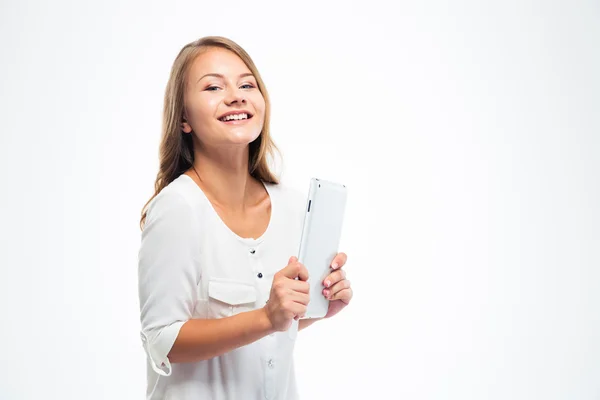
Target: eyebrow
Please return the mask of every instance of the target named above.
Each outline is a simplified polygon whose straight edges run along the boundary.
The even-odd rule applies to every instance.
[[[208,73],[199,78],[196,83],[197,83],[204,78],[210,76],[221,78],[223,79],[224,77],[224,75],[216,73]],[[239,78],[241,78],[249,76],[253,76],[253,74],[251,73],[244,73],[239,75]]]

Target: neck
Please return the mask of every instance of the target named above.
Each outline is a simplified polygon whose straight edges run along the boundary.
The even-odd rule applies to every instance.
[[[250,196],[252,185],[254,181],[248,170],[249,147],[212,148],[208,151],[199,150],[195,151],[194,171],[191,173],[199,180],[202,188],[213,203],[220,207],[233,211],[243,211],[251,202]]]

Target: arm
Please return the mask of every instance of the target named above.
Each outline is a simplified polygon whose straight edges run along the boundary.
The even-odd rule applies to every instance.
[[[316,318],[314,319],[304,319],[299,321],[298,331],[300,331],[310,326],[316,322],[321,320],[324,318]]]
[[[190,320],[184,323],[174,344],[168,356],[172,362],[183,362],[198,361],[211,358],[256,341],[271,333],[288,329],[294,317],[305,313],[309,298],[308,271],[293,256],[286,267],[275,274],[268,302],[265,307],[226,318],[208,320],[198,319]],[[313,323],[315,319],[307,322]]]
[[[193,319],[184,323],[171,350],[168,355],[169,360],[174,363],[185,362],[195,362],[215,357],[256,341],[269,334],[275,332],[263,307],[262,308],[257,310],[246,312],[230,317],[219,319]]]

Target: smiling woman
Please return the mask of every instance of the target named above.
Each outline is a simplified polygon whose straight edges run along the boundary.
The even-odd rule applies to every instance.
[[[155,184],[155,193],[142,210],[142,237],[138,266],[141,336],[147,356],[147,399],[296,399],[297,393],[293,362],[293,350],[297,332],[313,322],[301,321],[310,298],[307,269],[293,256],[298,252],[304,214],[304,196],[282,185],[268,167],[267,158],[275,149],[269,130],[270,104],[265,86],[256,67],[246,52],[234,42],[222,37],[206,37],[185,46],[175,60],[165,94],[162,140],[160,146],[160,165]],[[350,302],[352,292],[341,268],[347,259],[344,253],[332,260],[332,273],[325,279],[323,292],[311,296],[324,296],[331,302],[326,319],[336,314]]]
[[[210,134],[217,111],[215,107],[234,91],[243,90],[252,101],[252,106],[257,107],[253,115],[258,111],[260,118],[255,119],[251,133],[254,137],[249,146],[249,172],[254,178],[271,183],[278,183],[277,179],[268,167],[267,156],[272,156],[277,149],[270,136],[270,105],[268,93],[256,66],[248,54],[236,43],[228,39],[220,37],[206,37],[183,46],[173,65],[165,93],[163,116],[162,139],[160,150],[161,166],[155,184],[155,194],[145,206],[142,214],[141,227],[146,219],[146,209],[152,199],[167,185],[193,165],[194,159],[194,142],[199,145],[198,135],[182,135],[182,132],[192,133],[192,119],[198,131],[203,129],[202,137],[209,142],[220,137]],[[219,117],[238,112],[241,104],[247,103],[246,98],[236,102],[229,99],[230,108]],[[227,75],[237,78],[228,80]],[[187,118],[193,118],[187,123]]]

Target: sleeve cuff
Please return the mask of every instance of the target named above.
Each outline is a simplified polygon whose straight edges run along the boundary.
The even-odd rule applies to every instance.
[[[167,326],[155,334],[151,333],[147,334],[141,331],[141,338],[143,346],[153,370],[160,375],[166,376],[170,376],[172,371],[171,364],[167,356],[169,353],[178,335],[181,328],[185,322],[181,321]]]

